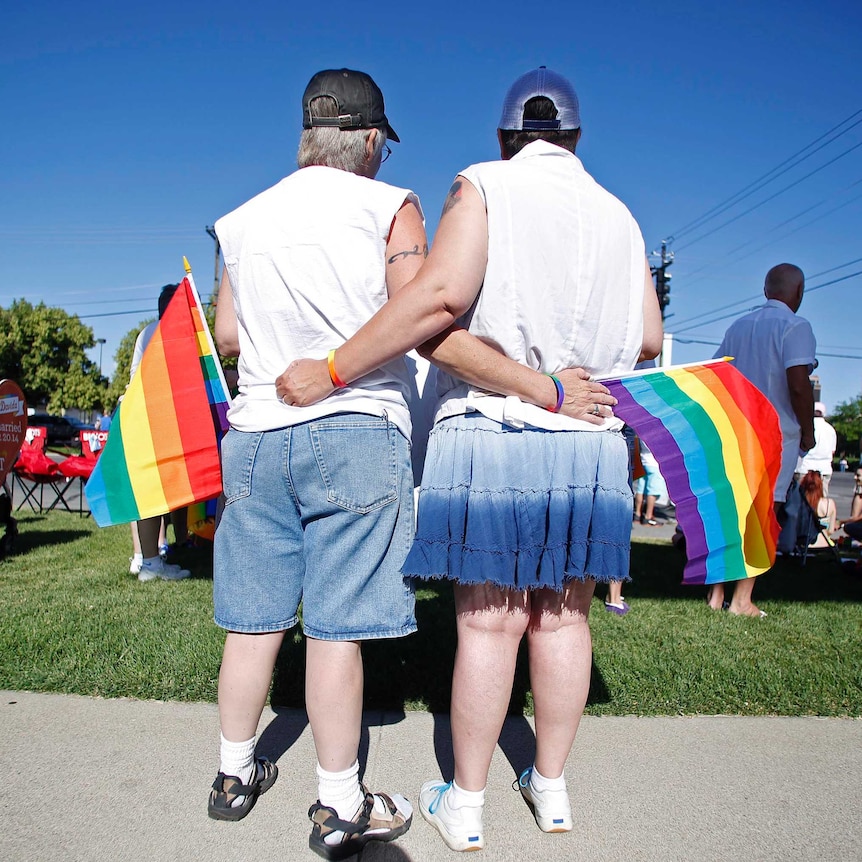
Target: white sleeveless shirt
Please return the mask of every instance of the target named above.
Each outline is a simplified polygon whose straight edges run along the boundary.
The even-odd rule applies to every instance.
[[[579,365],[595,375],[631,371],[642,350],[645,249],[640,229],[625,205],[595,182],[572,152],[540,140],[528,145],[510,160],[475,164],[459,174],[476,188],[485,203],[488,217],[488,260],[483,287],[474,305],[459,323],[472,333],[499,348],[509,357],[541,373],[551,373]],[[613,419],[600,426],[561,416],[514,398],[488,394],[439,372],[437,393],[442,397],[435,420],[473,410],[517,428],[525,424],[552,430],[607,430],[622,427],[621,420]]]
[[[239,393],[227,415],[232,427],[242,431],[265,431],[283,427],[346,411],[387,416],[409,440],[411,429],[407,400],[413,383],[403,358],[389,363],[319,403],[305,408],[285,406],[276,396],[275,380],[295,358],[325,358],[329,350],[345,343],[388,299],[385,278],[385,248],[394,217],[407,199],[420,206],[413,192],[337,169],[315,166],[301,169],[215,222],[233,294],[239,332]]]

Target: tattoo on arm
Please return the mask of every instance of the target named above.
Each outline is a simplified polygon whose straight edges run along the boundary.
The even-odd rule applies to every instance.
[[[461,180],[456,180],[451,186],[444,203],[442,215],[444,215],[456,205],[461,200],[462,184]]]
[[[428,254],[428,247],[426,243],[420,252],[419,245],[414,245],[413,250],[405,250],[397,253],[386,260],[390,264],[394,263],[398,258],[402,258],[406,259],[410,256],[418,256],[420,255],[427,258]]]

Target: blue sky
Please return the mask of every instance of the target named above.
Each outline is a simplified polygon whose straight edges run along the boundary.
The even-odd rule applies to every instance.
[[[649,250],[675,233],[668,331],[676,332],[675,363],[711,357],[732,315],[758,304],[765,271],[779,261],[795,262],[807,273],[809,288],[862,270],[862,114],[862,4],[843,0],[764,2],[578,2],[393,4],[246,2],[60,3],[35,1],[6,9],[0,39],[0,243],[0,306],[20,297],[63,307],[82,317],[105,343],[102,369],[109,374],[120,337],[154,312],[159,286],[182,277],[182,255],[189,257],[203,296],[213,288],[214,248],[204,226],[293,170],[300,125],[300,96],[309,77],[318,69],[346,66],[370,72],[384,90],[389,118],[402,139],[378,178],[414,189],[421,197],[432,237],[446,190],[457,171],[472,162],[496,158],[495,129],[504,92],[515,77],[542,63],[572,78],[580,97],[583,137],[577,153],[595,178],[627,203],[642,227]],[[823,398],[830,407],[862,392],[862,339],[858,336],[861,274],[807,293],[801,311],[812,323],[818,340]],[[780,174],[700,227],[680,230],[773,170]],[[778,167],[832,129],[803,160]]]

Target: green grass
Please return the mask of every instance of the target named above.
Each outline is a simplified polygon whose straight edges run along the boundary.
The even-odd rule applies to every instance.
[[[682,557],[666,543],[636,543],[632,555],[632,581],[624,591],[633,611],[623,619],[605,612],[600,597],[593,600],[594,666],[588,713],[657,715],[700,714],[862,716],[862,577],[843,571],[829,560],[815,559],[804,568],[785,559],[758,584],[755,600],[770,613],[766,620],[740,619],[706,609],[703,588],[681,587]],[[215,701],[223,634],[212,622],[211,554],[207,549],[184,551],[178,560],[195,574],[189,581],[140,583],[127,573],[130,540],[127,526],[99,530],[89,518],[55,513],[21,517],[15,555],[0,564],[0,688],[170,700]],[[368,707],[447,710],[455,640],[451,588],[433,583],[417,592],[418,633],[402,640],[366,644],[366,700]],[[302,705],[304,646],[301,636],[289,632],[277,664],[272,697],[275,704]],[[511,702],[512,712],[532,711],[525,664],[522,654]]]

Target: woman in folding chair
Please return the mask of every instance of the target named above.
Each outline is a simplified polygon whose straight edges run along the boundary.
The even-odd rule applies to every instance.
[[[808,548],[816,550],[835,547],[830,535],[837,529],[837,511],[834,499],[824,496],[822,478],[819,472],[810,470],[802,478],[799,485],[800,491],[814,514],[815,527],[817,531],[816,538],[809,542]]]

